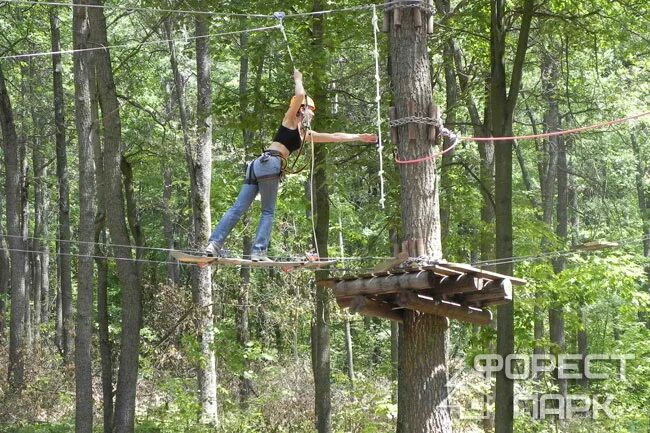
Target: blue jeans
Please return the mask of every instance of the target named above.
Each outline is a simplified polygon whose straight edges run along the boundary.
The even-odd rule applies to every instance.
[[[233,206],[225,213],[210,237],[209,241],[222,245],[232,229],[250,206],[258,193],[260,193],[262,206],[260,219],[253,245],[253,253],[265,252],[268,246],[272,229],[282,166],[282,159],[278,156],[273,156],[266,153],[254,160],[247,169],[246,179]]]

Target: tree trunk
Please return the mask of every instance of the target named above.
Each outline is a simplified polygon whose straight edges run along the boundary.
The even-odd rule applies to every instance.
[[[521,84],[523,68],[534,7],[534,0],[525,0],[520,29],[510,82],[510,88],[507,92],[505,61],[507,28],[505,21],[505,0],[496,0],[491,3],[491,69],[489,103],[489,128],[492,136],[512,136],[513,115]],[[496,258],[508,258],[513,256],[512,211],[512,159],[513,141],[502,141],[495,148]],[[495,404],[496,408],[495,419],[495,433],[512,433],[514,410],[513,404],[514,392],[514,382],[506,377],[505,371],[501,370],[497,375]],[[497,314],[497,352],[503,359],[514,352],[514,301],[498,307]],[[497,264],[497,272],[509,275],[513,272],[512,262]]]
[[[125,433],[132,432],[134,428],[135,416],[136,387],[139,367],[138,361],[139,353],[141,313],[141,295],[138,268],[134,262],[130,238],[126,223],[125,201],[120,170],[122,157],[121,128],[120,115],[109,50],[97,51],[96,60],[97,85],[101,110],[104,139],[104,150],[103,154],[105,181],[104,195],[106,208],[111,210],[107,215],[107,223],[115,257],[119,280],[122,287],[121,319],[122,325],[119,366],[116,396],[114,427],[116,433]],[[92,42],[100,46],[108,46],[105,17],[102,8],[90,8]]]
[[[163,232],[167,247],[170,251],[176,249],[174,222],[174,215],[171,206],[171,202],[173,194],[173,172],[169,163],[165,163],[163,168],[163,179],[164,183],[163,187],[162,206]],[[180,273],[179,264],[168,254],[167,273],[167,283],[173,286],[179,285],[180,277]]]
[[[313,368],[315,391],[315,406],[316,428],[319,433],[330,433],[332,430],[331,411],[330,344],[330,334],[329,330],[330,316],[329,289],[316,286],[312,339]],[[314,170],[312,174],[310,198],[313,205],[313,216],[315,227],[315,236],[314,243],[321,259],[326,259],[328,255],[329,221],[330,216],[328,183],[327,176],[327,150],[325,146],[314,146]],[[317,59],[313,66],[313,96],[323,107],[328,107],[327,96],[327,90],[329,63],[329,56],[324,44],[326,19],[324,15],[313,16],[312,23],[312,47]],[[328,129],[330,112],[324,111],[319,116],[318,124],[321,129]],[[322,0],[314,0],[312,11],[322,11],[325,5]],[[329,272],[325,270],[316,272],[316,280],[328,278]]]
[[[250,112],[249,107],[248,82],[249,68],[248,45],[249,33],[240,33],[240,49],[242,54],[240,58],[239,85],[240,119],[242,123],[242,133],[244,148],[245,161],[249,160],[253,144],[253,130],[248,127],[249,116]],[[241,283],[238,289],[238,306],[236,310],[237,338],[240,346],[244,351],[249,345],[250,340],[249,317],[249,295],[251,270],[247,267],[242,267],[240,272]],[[244,358],[244,373],[239,376],[239,395],[240,407],[244,409],[248,408],[248,401],[253,392],[253,383],[246,373],[250,366],[249,359]],[[251,236],[247,235],[243,237],[243,257],[250,257],[252,245]],[[245,27],[246,20],[242,21],[242,27]],[[243,218],[248,219],[248,214]],[[243,225],[248,225],[246,220]],[[260,82],[256,79],[256,85]]]
[[[558,195],[557,206],[557,217],[556,236],[566,243],[568,235],[568,171],[565,141],[561,138],[557,142],[558,152],[557,191]],[[549,316],[550,340],[558,353],[565,353],[565,325],[563,305],[560,303],[553,303],[549,310]],[[560,395],[567,397],[568,387],[567,380],[558,378],[558,370],[556,369],[554,375],[557,381]],[[566,266],[566,261],[565,257],[559,257],[553,260],[553,267],[556,274],[562,273]]]
[[[398,408],[397,433],[418,432],[451,432],[452,428],[449,410],[447,404],[447,366],[446,362],[447,344],[447,318],[422,314],[415,311],[406,310],[399,338]],[[412,104],[416,113],[426,113],[432,101],[430,62],[427,47],[427,33],[426,26],[415,27],[415,14],[420,12],[416,9],[402,9],[401,26],[390,26],[390,61],[395,105],[398,119],[409,115],[407,107]],[[439,210],[439,181],[435,163],[426,162],[417,164],[400,165],[400,194],[403,235],[404,239],[423,239],[426,255],[433,259],[442,259],[440,215]],[[417,133],[414,141],[408,139],[408,125],[398,127],[398,150],[403,159],[415,159],[430,154],[431,146],[425,125],[416,124]]]
[[[95,162],[96,178],[97,212],[95,216],[95,231],[94,235],[95,247],[95,262],[97,269],[97,320],[101,369],[103,417],[103,427],[105,432],[113,432],[114,407],[113,382],[113,352],[109,328],[110,319],[108,297],[108,286],[109,270],[107,257],[109,253],[108,240],[106,230],[106,217],[107,211],[105,193],[105,179],[104,160],[102,143],[99,132],[99,120],[98,91],[95,76],[91,76],[91,115],[93,132],[92,138]]]
[[[194,242],[197,246],[205,243],[209,236],[211,227],[210,196],[212,153],[212,92],[210,74],[208,23],[205,17],[196,16],[195,20],[196,32],[197,86],[197,128],[198,140],[190,169],[193,174],[192,194]],[[212,347],[214,343],[214,325],[211,269],[207,267],[196,271],[193,287],[193,298],[199,309],[196,321],[198,336],[201,348],[201,363],[198,376],[202,409],[201,422],[209,424],[218,424],[216,358]]]
[[[70,363],[72,359],[71,345],[72,339],[72,289],[70,243],[71,231],[70,227],[69,188],[65,127],[65,114],[63,80],[63,66],[60,54],[52,54],[53,91],[54,97],[54,114],[56,153],[56,167],[58,187],[58,222],[57,261],[58,300],[61,304],[62,315],[60,336],[61,340],[60,345],[66,363]],[[52,51],[57,52],[61,50],[60,39],[60,21],[58,16],[57,7],[52,7],[49,12]],[[49,314],[49,307],[44,313],[43,320],[47,321]],[[49,306],[49,301],[44,304]]]
[[[6,86],[4,74],[0,66],[0,125],[3,138],[2,142],[4,153],[7,232],[11,263],[11,311],[9,357],[9,383],[13,392],[20,393],[24,386],[25,342],[24,338],[25,326],[25,318],[24,314],[26,302],[25,279],[25,265],[27,245],[22,236],[21,213],[22,190],[20,155],[20,144],[17,136],[10,99]]]
[[[79,188],[80,218],[78,276],[77,314],[75,346],[75,373],[76,393],[75,432],[80,433],[91,433],[93,421],[93,404],[91,355],[93,299],[93,272],[94,208],[95,187],[92,136],[91,94],[92,54],[81,51],[74,54],[75,98],[75,114],[79,151]],[[74,7],[74,50],[83,50],[89,46],[90,22],[87,8]]]

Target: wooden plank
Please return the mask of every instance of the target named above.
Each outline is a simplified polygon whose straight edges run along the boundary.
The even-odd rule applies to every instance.
[[[498,301],[502,300],[507,302],[512,300],[512,285],[509,279],[505,280],[490,282],[485,285],[482,291],[476,292],[466,293],[458,296],[461,302],[469,304],[477,303],[488,304],[494,304],[494,301]]]
[[[373,273],[379,273],[388,271],[393,268],[399,265],[408,259],[408,252],[400,252],[396,257],[383,262],[379,264],[373,269]]]
[[[513,285],[522,285],[526,283],[526,280],[482,269],[470,265],[455,263],[448,263],[442,266],[452,270],[464,271],[466,273],[474,273],[478,276],[488,279],[495,280],[509,279]]]
[[[411,292],[402,292],[398,297],[396,302],[399,306],[429,314],[442,316],[478,325],[489,325],[492,321],[492,313],[488,310],[473,307],[447,301],[438,301],[428,297]]]
[[[481,291],[483,288],[483,282],[481,279],[465,273],[464,275],[443,277],[443,278],[439,280],[438,285],[432,288],[431,292],[436,295],[451,295],[460,293]]]
[[[181,263],[194,264],[201,266],[214,265],[225,265],[238,266],[257,267],[262,268],[277,267],[285,269],[314,268],[321,268],[336,263],[336,261],[311,261],[307,260],[301,261],[288,261],[254,262],[248,259],[234,258],[219,258],[195,255],[190,254],[179,251],[171,251],[169,254]]]
[[[383,277],[376,277],[365,279],[359,279],[351,281],[339,281],[334,288],[334,293],[336,297],[345,296],[370,295],[376,295],[394,293],[404,290],[408,290],[427,289],[435,287],[437,277],[431,273],[426,271],[422,271],[417,273],[407,273],[400,275],[391,275]]]

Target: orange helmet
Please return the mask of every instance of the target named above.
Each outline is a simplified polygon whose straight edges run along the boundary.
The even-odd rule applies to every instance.
[[[306,95],[304,97],[301,105],[305,105],[309,107],[312,111],[316,111],[316,107],[312,98]],[[292,105],[295,100],[296,96],[293,96],[290,101],[290,105]]]

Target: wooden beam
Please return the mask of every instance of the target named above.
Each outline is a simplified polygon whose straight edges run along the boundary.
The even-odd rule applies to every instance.
[[[492,313],[488,310],[463,305],[447,301],[439,301],[411,292],[402,292],[397,298],[397,304],[402,307],[422,312],[428,314],[443,316],[454,319],[470,323],[484,326],[490,324],[492,320]]]
[[[486,304],[495,305],[495,301],[503,301],[508,302],[512,300],[512,283],[508,278],[500,281],[491,281],[485,285],[482,291],[478,292],[466,293],[459,296],[459,298],[463,303],[472,304],[476,303],[479,304]]]
[[[386,272],[402,263],[407,260],[409,256],[407,252],[402,252],[397,254],[395,258],[386,261],[379,264],[373,269],[373,273]]]
[[[352,296],[354,297],[337,298],[337,302],[341,308],[349,308],[352,312],[356,312],[368,316],[383,318],[401,323],[403,320],[403,313],[399,310],[394,310],[394,305],[384,302],[378,301],[362,296]]]
[[[483,282],[481,279],[469,274],[463,274],[465,275],[442,277],[436,286],[432,288],[431,292],[435,295],[450,295],[469,292],[474,292],[483,290]]]
[[[430,271],[421,271],[419,272],[412,272],[395,275],[377,276],[337,282],[333,285],[333,280],[325,280],[317,282],[320,286],[333,288],[336,297],[347,297],[361,295],[380,295],[396,293],[406,290],[419,290],[430,289],[434,295],[451,295],[469,292],[482,292],[483,286],[481,279],[471,275],[465,275],[441,277]]]
[[[465,273],[474,273],[478,276],[488,279],[495,280],[509,279],[513,285],[521,285],[526,283],[526,280],[494,272],[489,271],[465,264],[453,263],[447,263],[441,266],[454,270],[461,271]]]
[[[408,273],[348,281],[339,281],[334,288],[334,293],[336,297],[344,297],[360,295],[377,295],[393,293],[408,289],[426,289],[435,287],[437,277],[429,272],[424,271],[418,272]]]

